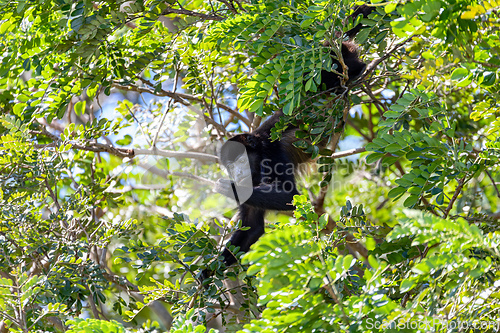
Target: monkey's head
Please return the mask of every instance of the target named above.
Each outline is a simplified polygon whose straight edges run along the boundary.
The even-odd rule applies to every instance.
[[[220,162],[226,169],[233,180],[238,184],[242,184],[251,180],[253,183],[259,179],[261,155],[261,139],[253,134],[239,134],[230,139],[222,146],[220,154]]]

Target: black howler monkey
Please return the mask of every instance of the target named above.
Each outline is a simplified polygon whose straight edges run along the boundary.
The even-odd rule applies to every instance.
[[[292,200],[294,195],[298,194],[295,181],[295,172],[299,164],[310,161],[310,156],[294,146],[296,127],[290,126],[283,132],[281,140],[277,141],[271,141],[271,130],[283,114],[279,110],[257,129],[250,133],[237,135],[227,141],[222,147],[220,162],[227,168],[232,180],[221,179],[217,182],[215,190],[220,193],[236,200],[239,206],[238,217],[241,221],[241,226],[249,230],[237,230],[230,239],[230,244],[239,247],[239,251],[247,252],[264,232],[264,218],[266,210],[293,210]],[[344,41],[341,51],[344,62],[348,68],[349,82],[362,74],[366,66],[359,58],[356,45],[350,41]],[[340,86],[340,79],[337,74],[323,70],[321,73],[322,83],[328,90]],[[226,247],[222,254],[225,263],[228,267],[237,261],[234,254]],[[357,8],[351,17],[361,14],[366,16],[374,9],[364,5]],[[349,38],[353,37],[361,28],[360,24],[345,33]],[[200,280],[204,280],[210,274],[210,270],[203,270]],[[337,65],[337,72],[342,70],[340,64],[337,59],[332,59]]]
[[[310,156],[292,145],[295,140],[295,127],[286,128],[280,141],[271,141],[271,130],[279,120],[283,113],[279,110],[257,129],[251,133],[237,135],[227,141],[221,149],[221,163],[225,166],[233,180],[220,179],[216,185],[216,191],[229,197],[236,199],[239,205],[239,218],[242,222],[241,226],[251,228],[247,230],[237,230],[229,240],[232,245],[239,246],[240,250],[246,252],[250,247],[264,232],[264,217],[266,210],[293,210],[292,201],[294,195],[299,194],[296,188],[295,173],[298,165],[309,160]],[[224,261],[228,266],[236,262],[234,255],[226,248],[223,253]]]

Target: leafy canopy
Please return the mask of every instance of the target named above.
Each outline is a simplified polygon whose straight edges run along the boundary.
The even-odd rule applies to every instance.
[[[154,332],[205,332],[208,327],[233,332],[343,332],[495,330],[499,321],[500,119],[500,57],[499,2],[461,0],[371,1],[374,11],[367,17],[349,17],[360,1],[235,1],[78,1],[0,1],[0,332]],[[244,257],[236,246],[229,246],[242,262],[227,270],[219,256],[228,237],[239,226],[233,204],[210,191],[214,181],[221,176],[217,163],[217,146],[229,136],[256,128],[263,118],[281,109],[285,114],[271,134],[277,141],[288,126],[297,125],[295,145],[317,160],[316,171],[303,176],[303,196],[294,197],[295,215],[269,214],[267,232]],[[367,69],[359,79],[348,80],[340,53],[345,33],[359,24],[364,25],[354,40]],[[320,80],[323,71],[336,71],[343,81],[338,91],[325,93]],[[201,270],[208,267],[215,273],[202,286]],[[328,149],[319,149],[319,142],[328,142]]]

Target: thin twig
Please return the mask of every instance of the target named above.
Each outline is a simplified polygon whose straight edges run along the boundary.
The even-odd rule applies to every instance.
[[[184,9],[180,9],[168,8],[161,13],[161,15],[175,14],[179,14],[197,17],[199,17],[203,19],[208,20],[220,21],[224,19],[224,18],[220,16],[214,15],[205,14],[188,10]]]
[[[58,211],[58,213],[61,209],[61,208],[58,201],[57,197],[53,191],[52,190],[49,183],[47,178],[44,179],[47,188],[54,203],[55,204]],[[62,219],[63,223],[66,223],[63,221]],[[67,227],[67,225],[64,226]]]
[[[373,103],[377,109],[379,113],[380,116],[382,117],[384,113],[384,110],[387,111],[387,107],[380,102],[368,86],[368,84],[364,85],[367,87],[363,88],[362,86],[362,91],[363,91],[372,99]],[[372,137],[374,137],[373,132],[373,123],[372,126]],[[382,106],[384,109],[383,111],[381,108]],[[369,112],[371,116],[371,111],[369,111]]]
[[[139,163],[138,165],[142,168],[154,174],[162,177],[168,180],[169,176],[177,176],[179,177],[191,179],[208,185],[212,187],[216,186],[215,185],[215,182],[205,178],[187,173],[183,172],[173,172],[166,170],[160,170],[159,168],[143,163]]]
[[[445,219],[447,218],[453,206],[465,183],[466,176],[465,175],[462,179],[458,180],[458,185],[452,198],[449,203],[448,207],[446,208],[445,213],[443,217]]]
[[[371,142],[371,139],[366,135],[354,124],[350,118],[347,118],[347,124],[351,127],[357,132],[366,140],[369,142]]]
[[[380,63],[388,58],[396,51],[403,46],[408,42],[413,39],[413,35],[399,43],[381,57],[377,59],[375,59],[368,64],[364,73],[363,74],[356,82],[361,81],[363,81],[367,76],[371,74],[374,70]]]
[[[342,314],[341,318],[344,323],[348,325],[349,323],[349,318],[345,311],[344,307],[342,303],[338,298],[334,290],[335,287],[329,274],[326,274],[327,283],[323,286],[327,291],[336,304],[338,305],[342,313]]]
[[[491,175],[488,171],[488,170],[485,169],[485,172],[490,179],[494,188],[496,192],[498,197],[500,198],[500,193],[495,181]]]
[[[159,134],[168,113],[173,104],[174,99],[170,99],[167,104],[166,109],[164,113],[161,118],[159,125],[152,143],[152,146],[155,147],[159,136]],[[175,94],[177,89],[177,83],[179,74],[179,70],[176,66],[174,79],[172,92]]]
[[[228,135],[227,130],[220,124],[219,124],[213,119],[205,115],[200,111],[195,108],[192,104],[186,101],[186,99],[196,101],[204,104],[204,101],[191,95],[178,93],[173,93],[169,91],[161,90],[160,92],[156,92],[152,89],[145,88],[132,85],[122,85],[118,83],[113,83],[112,86],[116,88],[130,91],[134,91],[142,93],[149,93],[156,96],[165,96],[173,98],[177,102],[187,107],[196,113],[208,123],[212,124],[218,131],[226,136]]]

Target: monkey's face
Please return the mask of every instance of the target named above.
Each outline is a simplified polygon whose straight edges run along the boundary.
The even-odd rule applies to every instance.
[[[225,167],[235,184],[241,187],[253,187],[254,183],[259,183],[260,167],[260,161],[259,156],[254,147],[249,144],[249,134],[242,134],[236,136],[229,140],[222,146],[220,156],[220,161]]]
[[[246,152],[236,157],[235,161],[231,161],[226,164],[226,167],[230,176],[238,186],[252,186],[252,174],[251,170],[250,163],[248,156]]]

